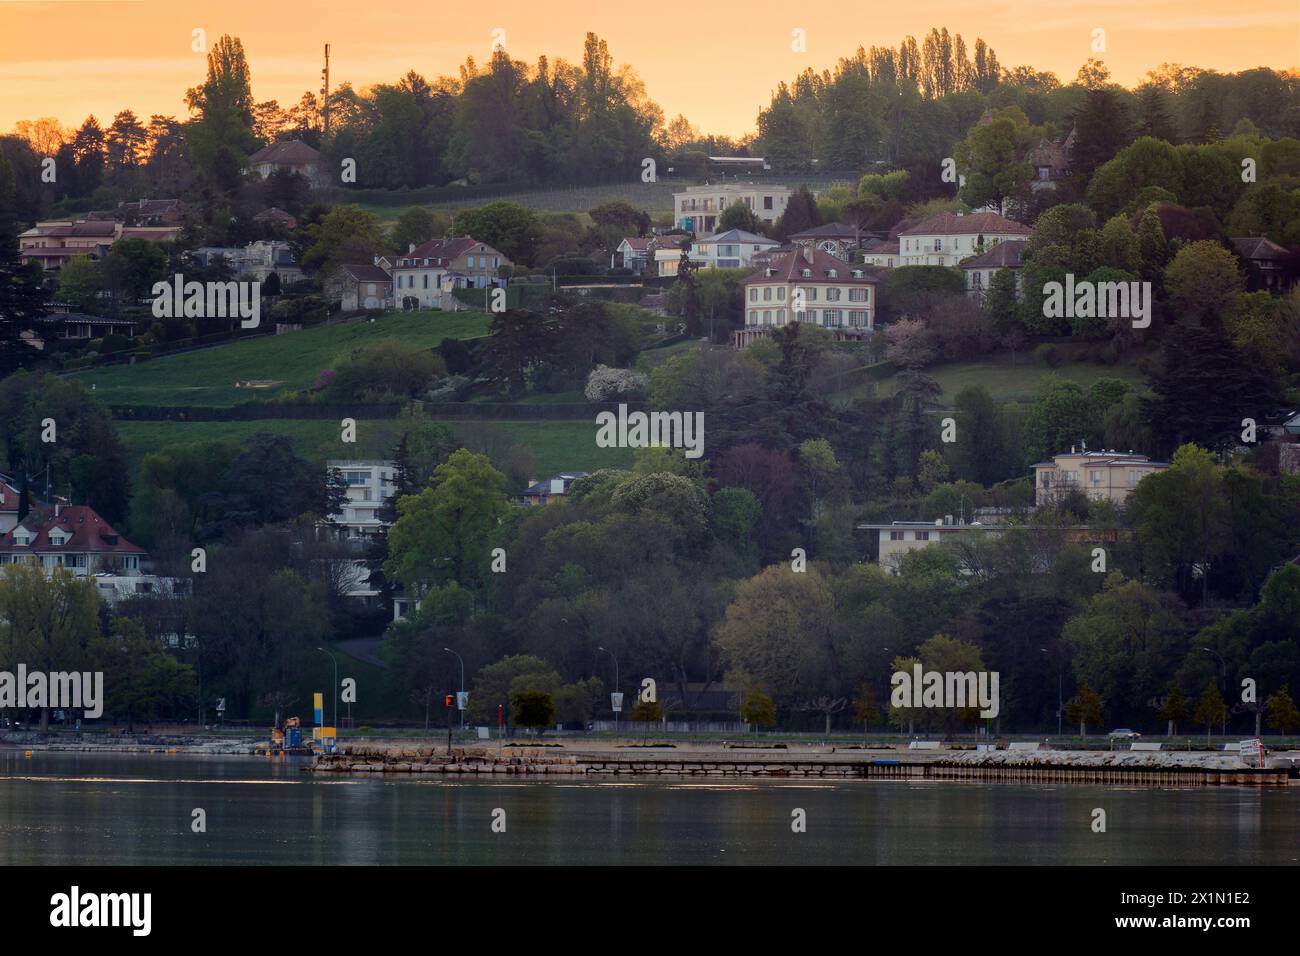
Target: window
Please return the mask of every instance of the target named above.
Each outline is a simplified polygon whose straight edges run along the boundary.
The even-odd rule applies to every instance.
[[[369,479],[369,473],[365,471],[348,471],[344,473],[345,483],[350,486],[364,485],[368,483]]]
[[[428,289],[429,285],[429,278],[426,273],[423,277],[423,288]]]
[[[1091,470],[1091,480],[1093,485],[1101,485],[1103,478],[1103,470]]]
[[[773,196],[763,196],[763,207],[765,210],[769,210],[773,209]]]
[[[784,301],[786,296],[785,295],[786,292],[785,287],[779,287],[777,291],[777,295],[778,301]]]
[[[843,323],[843,312],[840,310],[824,310],[824,325],[827,327],[842,327]]]
[[[772,314],[771,310],[764,310],[763,315],[763,324],[769,327],[772,323],[771,320]]]
[[[764,301],[771,301],[772,297],[772,287],[765,287],[763,290],[763,297]]]
[[[779,309],[781,310],[777,310],[777,324],[782,325],[786,324],[786,314],[784,309]]]
[[[933,251],[938,252],[942,251],[942,239],[937,237],[934,241]]]
[[[755,287],[751,287],[749,291],[749,298],[752,303],[758,300],[758,292],[759,290]]]
[[[899,531],[890,531],[890,540],[894,541],[905,540],[905,532]]]
[[[849,291],[849,302],[865,302],[869,301],[869,289],[865,288],[851,288]]]
[[[837,302],[841,300],[842,290],[834,287],[826,288],[826,300],[828,301]]]
[[[916,540],[921,541],[928,541],[930,536],[930,532],[926,531],[917,531],[916,534]]]
[[[849,326],[853,328],[867,328],[869,325],[869,313],[864,310],[851,310],[849,313]]]

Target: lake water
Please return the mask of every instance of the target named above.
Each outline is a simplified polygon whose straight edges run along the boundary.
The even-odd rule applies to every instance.
[[[649,778],[613,782],[566,779],[541,781],[319,776],[301,772],[303,759],[77,753],[0,753],[0,864],[1222,864],[1288,864],[1300,861],[1300,789],[1211,788],[1168,789],[900,781],[794,781]],[[1107,812],[1107,833],[1092,832],[1093,809]],[[206,833],[190,830],[195,807],[206,812]],[[791,832],[794,809],[806,811],[806,833]],[[506,833],[492,832],[493,813],[504,809]]]

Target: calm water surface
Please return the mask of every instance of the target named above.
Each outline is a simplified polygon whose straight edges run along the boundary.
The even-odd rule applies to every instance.
[[[1300,860],[1300,786],[1270,791],[1228,787],[1176,789],[888,781],[711,781],[665,778],[603,782],[558,779],[541,782],[319,776],[303,773],[301,759],[110,754],[1,751],[0,756],[0,864],[988,864],[1293,864]],[[807,832],[792,833],[790,815],[796,807],[807,811]],[[1091,832],[1092,810],[1107,810],[1108,833]],[[206,810],[207,833],[190,832],[194,808]],[[506,810],[506,833],[491,832],[494,809]]]

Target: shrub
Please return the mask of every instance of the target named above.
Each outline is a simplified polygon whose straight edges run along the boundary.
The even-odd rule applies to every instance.
[[[643,396],[648,386],[648,376],[634,370],[614,368],[599,364],[589,375],[584,392],[585,397],[592,402],[602,402]]]
[[[1062,358],[1059,350],[1056,346],[1049,343],[1045,343],[1038,346],[1034,351],[1034,360],[1051,368],[1057,368],[1062,363]]]

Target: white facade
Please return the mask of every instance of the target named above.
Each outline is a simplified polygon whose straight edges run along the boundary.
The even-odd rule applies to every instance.
[[[329,460],[326,466],[341,475],[346,485],[346,500],[340,513],[331,516],[331,520],[340,527],[343,539],[366,539],[379,533],[386,525],[377,513],[387,499],[395,494],[394,476],[396,465],[393,461],[371,460]]]
[[[693,186],[674,194],[674,221],[676,226],[699,236],[711,234],[716,230],[718,217],[728,207],[738,202],[744,204],[760,221],[772,224],[783,214],[792,191],[788,187],[779,185],[762,186],[751,184],[727,184]]]

